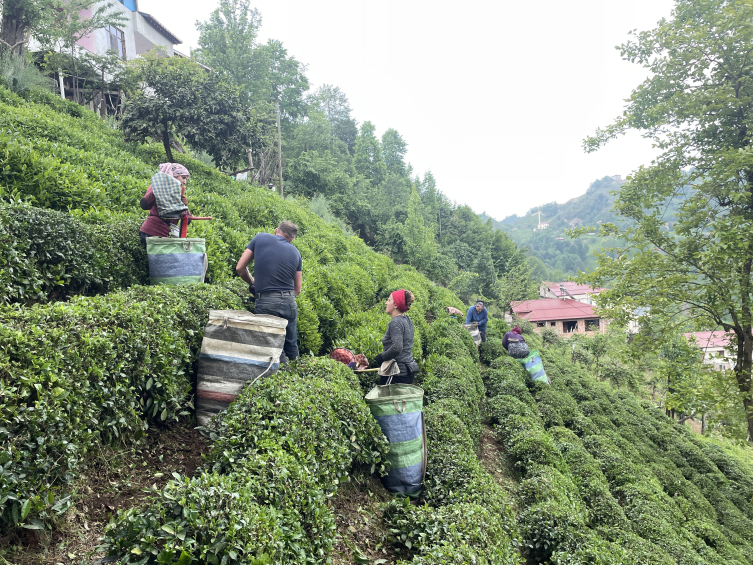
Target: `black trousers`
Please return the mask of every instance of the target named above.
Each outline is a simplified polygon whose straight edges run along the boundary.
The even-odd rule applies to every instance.
[[[401,373],[391,377],[381,376],[377,385],[382,386],[389,384],[413,384],[415,379],[413,373]]]

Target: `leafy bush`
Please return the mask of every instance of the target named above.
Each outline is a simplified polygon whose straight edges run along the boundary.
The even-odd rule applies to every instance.
[[[502,340],[497,338],[488,338],[486,342],[482,343],[479,348],[479,352],[480,358],[483,363],[488,364],[493,360],[508,354],[502,344]]]
[[[326,504],[327,498],[321,487],[296,458],[275,447],[268,450],[233,462],[233,472],[227,475],[206,471],[195,479],[181,478],[169,482],[161,492],[156,492],[144,510],[133,508],[119,514],[106,528],[105,539],[112,556],[135,555],[139,563],[152,564],[176,562],[185,555],[204,563],[318,563],[330,552],[336,528],[333,515]]]
[[[0,425],[0,499],[3,524],[14,525],[45,518],[54,510],[61,510],[60,501],[66,485],[75,477],[83,463],[82,458],[94,443],[139,435],[147,423],[174,420],[189,402],[191,387],[189,379],[208,317],[208,309],[238,309],[242,307],[238,298],[227,290],[203,285],[180,287],[140,287],[102,297],[74,299],[70,302],[24,309],[0,308]]]
[[[510,537],[503,518],[479,504],[455,504],[435,509],[427,506],[419,507],[412,507],[407,500],[392,500],[385,508],[385,518],[391,526],[390,533],[394,543],[416,553],[411,561],[398,561],[398,563],[482,563],[500,565],[511,565],[519,563],[519,557]]]
[[[0,206],[0,262],[3,266],[0,272],[0,302],[45,302],[52,298],[63,298],[73,294],[97,294],[148,282],[148,268],[145,251],[138,238],[138,223],[131,221],[102,225],[82,223],[67,214],[20,205]]]

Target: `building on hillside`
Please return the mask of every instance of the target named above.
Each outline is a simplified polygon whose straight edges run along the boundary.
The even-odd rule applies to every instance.
[[[726,349],[730,344],[730,335],[722,331],[704,331],[700,332],[692,332],[683,334],[689,341],[694,342],[700,347],[703,352],[703,363],[712,366],[717,370],[729,370],[733,369],[736,361],[733,355]]]
[[[160,48],[160,53],[168,57],[175,56],[174,45],[182,44],[181,40],[150,14],[138,10],[138,0],[116,0],[112,5],[112,9],[123,14],[126,22],[120,27],[110,26],[96,30],[89,35],[81,39],[77,44],[79,48],[96,55],[102,55],[112,48],[123,60],[131,60],[156,48]],[[73,85],[70,77],[66,77],[62,86],[58,84],[63,95],[69,99],[73,99]],[[88,10],[82,10],[80,15],[84,18],[91,17],[93,11],[102,5],[107,3],[107,0],[100,0]],[[38,51],[41,47],[38,41],[32,39],[29,46],[30,51]],[[94,103],[89,106],[98,107]],[[110,93],[116,95],[120,93]]]
[[[594,288],[587,285],[583,285],[573,282],[551,282],[545,281],[540,284],[539,291],[539,296],[542,298],[552,299],[561,298],[568,298],[590,305],[594,305],[596,296],[605,289],[603,288]]]
[[[594,311],[592,306],[571,298],[543,298],[541,299],[511,302],[512,313],[532,323],[536,331],[540,332],[545,329],[551,329],[566,338],[576,333],[581,334],[592,335],[605,332],[607,324],[606,320],[601,319]]]
[[[124,59],[131,60],[158,47],[164,48],[160,51],[166,56],[170,57],[174,56],[174,46],[182,43],[180,39],[171,32],[153,16],[138,9],[138,0],[119,0],[112,4],[114,9],[121,12],[126,18],[126,22],[121,29],[112,26],[102,29],[96,30],[90,35],[78,42],[79,46],[94,54],[103,54],[109,49],[113,49]],[[87,17],[91,15],[92,10],[84,11],[81,16]],[[97,2],[93,9],[106,2]]]

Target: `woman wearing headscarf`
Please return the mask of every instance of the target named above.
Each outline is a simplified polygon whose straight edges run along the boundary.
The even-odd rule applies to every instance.
[[[385,361],[396,359],[400,372],[392,377],[380,376],[379,385],[394,384],[413,384],[414,376],[418,370],[418,366],[414,360],[412,354],[414,334],[414,326],[412,320],[405,314],[410,308],[415,299],[414,295],[409,291],[402,289],[393,292],[388,298],[385,304],[387,313],[392,317],[382,342],[384,351],[375,357],[375,364],[380,365]]]
[[[522,335],[521,327],[515,326],[511,331],[506,333],[503,337],[502,344],[510,356],[516,359],[525,359],[530,353],[529,348]]]
[[[171,226],[177,226],[180,219],[162,219],[157,204],[157,200],[151,183],[140,203],[140,207],[144,210],[149,210],[149,215],[142,225],[139,234],[143,245],[147,237],[170,237]],[[169,175],[179,181],[181,186],[181,200],[186,209],[179,216],[190,215],[188,208],[188,200],[186,196],[186,184],[190,174],[186,167],[178,163],[164,163],[159,165],[159,172],[152,179],[153,184],[156,176],[163,174]]]

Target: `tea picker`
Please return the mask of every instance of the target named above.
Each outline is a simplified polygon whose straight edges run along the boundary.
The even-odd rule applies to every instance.
[[[184,192],[186,183],[190,174],[184,166],[176,163],[165,163],[160,165],[159,172],[152,176],[150,186],[141,202],[141,207],[149,210],[149,216],[141,227],[140,234],[147,248],[151,285],[178,285],[203,282],[207,268],[206,243],[202,238],[187,238],[187,225],[192,220],[209,220],[211,217],[196,217],[191,215]]]
[[[412,385],[419,368],[412,356],[414,333],[413,321],[406,315],[415,299],[412,293],[400,288],[391,294],[385,304],[385,311],[392,317],[382,342],[383,350],[374,360],[378,367],[379,383],[366,395],[365,400],[370,410],[390,444],[389,460],[392,465],[388,475],[382,478],[383,486],[393,494],[408,497],[415,501],[419,498],[426,472],[427,458],[426,433],[422,408],[424,392],[420,387]]]

